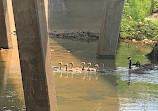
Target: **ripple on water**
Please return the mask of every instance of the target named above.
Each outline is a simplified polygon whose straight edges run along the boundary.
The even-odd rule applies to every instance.
[[[157,98],[153,98],[150,100],[146,99],[148,100],[140,99],[135,99],[137,100],[130,98],[121,98],[120,100],[120,104],[121,108],[120,106],[120,111],[157,111],[158,107],[157,103],[158,105],[158,99]],[[150,96],[149,94],[148,96]]]
[[[158,70],[153,70],[149,71],[145,74],[133,74],[135,73],[130,74],[130,80],[134,82],[143,82],[147,83],[158,84]],[[118,67],[116,72],[119,74],[122,80],[128,80],[129,79],[128,68],[122,67]]]
[[[147,72],[149,73],[145,74],[130,74],[130,77],[128,73],[128,68],[122,67],[118,67],[116,72],[120,75],[121,82],[122,81],[129,81],[130,79],[131,84],[128,86],[123,85],[124,89],[119,89],[117,90],[121,90],[120,97],[119,96],[120,111],[157,111],[158,107],[158,91],[157,87],[158,81],[158,70],[152,70]]]

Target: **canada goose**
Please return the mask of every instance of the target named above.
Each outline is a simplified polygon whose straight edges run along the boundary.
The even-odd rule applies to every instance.
[[[60,65],[58,66],[52,66],[54,72],[60,72],[62,69],[62,62],[57,63]]]
[[[126,58],[129,60],[129,69],[133,68],[130,66],[132,66],[131,57]]]
[[[89,65],[92,63],[88,63],[87,62],[88,67],[85,67],[86,62],[85,64],[85,62],[82,62],[82,69],[80,69],[84,72],[88,70],[89,69]]]
[[[86,64],[89,66],[85,68],[85,62],[82,62],[82,68],[83,78],[81,79],[85,79],[87,76],[90,80],[92,78],[89,78],[89,75],[91,67],[91,63],[90,62]]]
[[[81,69],[83,74],[83,78],[81,79],[85,79],[86,77],[87,75],[88,77],[87,70],[89,68],[85,68],[85,64],[87,63],[83,62],[80,64],[82,64],[82,68]]]
[[[153,70],[157,70],[158,69],[158,65],[154,64],[147,64],[141,65],[139,61],[136,62],[136,64],[132,64],[132,62],[131,57],[126,58],[129,60],[129,70],[130,68],[129,73],[143,74],[146,74],[146,71]],[[135,65],[135,67],[133,66],[131,65]]]
[[[72,71],[78,71],[82,69],[78,67],[74,67],[74,63],[72,62],[68,64],[72,64],[71,65],[70,69],[72,69]]]
[[[91,63],[90,62],[86,65],[88,65],[88,67],[87,71],[92,72],[97,72],[97,67],[99,67],[97,63],[95,66],[95,68],[91,68]]]
[[[85,62],[82,62],[82,71],[85,70]]]
[[[73,69],[74,65],[72,61],[71,63],[68,63],[71,65],[69,70],[68,71],[72,74],[71,78],[73,78],[74,72],[73,74],[74,70],[74,67]]]
[[[98,73],[102,73],[103,74],[104,73],[109,74],[114,73],[114,70],[110,69],[105,69],[105,65],[103,63],[101,64],[102,66],[99,70],[99,64],[97,67],[97,71]]]
[[[68,72],[69,68],[68,70],[68,64],[63,65],[65,66],[65,71],[66,75],[65,78],[66,78],[70,77],[68,76]]]
[[[65,70],[67,73],[68,69],[68,64],[63,65],[65,66]]]
[[[74,63],[72,62],[68,64],[71,64],[70,70],[71,69],[74,67]]]
[[[71,64],[70,69],[68,71],[76,73],[82,73],[82,68],[76,67],[74,67],[74,63],[72,62],[68,64]],[[82,65],[82,67],[83,67],[83,66]]]
[[[129,60],[129,69],[135,68],[136,67],[140,67],[140,62],[138,61],[134,64],[132,64],[132,62],[131,57],[126,58]],[[133,65],[133,66],[132,67],[132,65]]]
[[[102,65],[101,69],[98,68],[100,68],[98,64],[97,68],[97,72],[102,73],[106,73],[104,68],[104,64],[102,62],[101,66]]]

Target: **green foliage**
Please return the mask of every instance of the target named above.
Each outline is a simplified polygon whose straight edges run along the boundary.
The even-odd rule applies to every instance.
[[[157,8],[158,8],[158,0],[153,0],[154,2],[154,7]]]
[[[123,14],[121,28],[120,36],[123,38],[131,39],[136,38],[134,39],[140,40],[145,38],[154,39],[158,40],[158,21],[152,21],[151,19],[147,18],[151,13],[154,6],[155,7],[157,5],[158,1],[157,2],[153,0],[125,0],[125,4]]]
[[[151,0],[125,0],[126,4],[124,8],[124,14],[127,15],[131,16],[134,21],[136,21],[140,22],[141,20],[141,22],[145,20],[143,19],[150,14],[151,10]]]
[[[128,67],[128,60],[126,59],[129,55],[132,59],[132,63],[135,63],[139,60],[141,63],[142,64],[150,63],[150,59],[149,61],[146,57],[147,56],[143,56],[141,55],[145,55],[151,52],[152,48],[150,46],[141,44],[131,44],[133,43],[129,44],[131,43],[120,42],[119,46],[117,51],[116,62],[117,67]]]

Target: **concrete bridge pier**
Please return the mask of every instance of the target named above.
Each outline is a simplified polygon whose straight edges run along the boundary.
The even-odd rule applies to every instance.
[[[105,2],[105,6],[104,19],[102,24],[103,24],[101,28],[100,35],[98,43],[97,56],[100,58],[115,58],[116,51],[117,47],[119,34],[120,28],[120,26],[122,14],[124,4],[124,0],[106,0]]]
[[[13,5],[13,9],[16,27],[17,36],[20,61],[21,70],[22,76],[23,87],[24,91],[25,103],[27,111],[55,111],[56,109],[56,99],[54,81],[53,79],[50,61],[50,54],[48,38],[46,19],[45,11],[44,0],[12,0]]]
[[[12,47],[12,41],[10,28],[9,13],[8,8],[7,4],[8,6],[7,0],[0,0],[0,48],[4,48],[7,49]]]

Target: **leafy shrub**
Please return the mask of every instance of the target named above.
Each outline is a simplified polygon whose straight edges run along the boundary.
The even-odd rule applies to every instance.
[[[121,29],[120,34],[121,38],[134,39],[132,38],[139,40],[146,38],[153,39],[157,39],[158,41],[158,21],[153,21],[149,19],[144,19],[147,17],[151,14],[154,5],[154,7],[158,4],[158,0],[157,2],[153,0],[125,0],[125,4],[123,14],[121,26]]]

